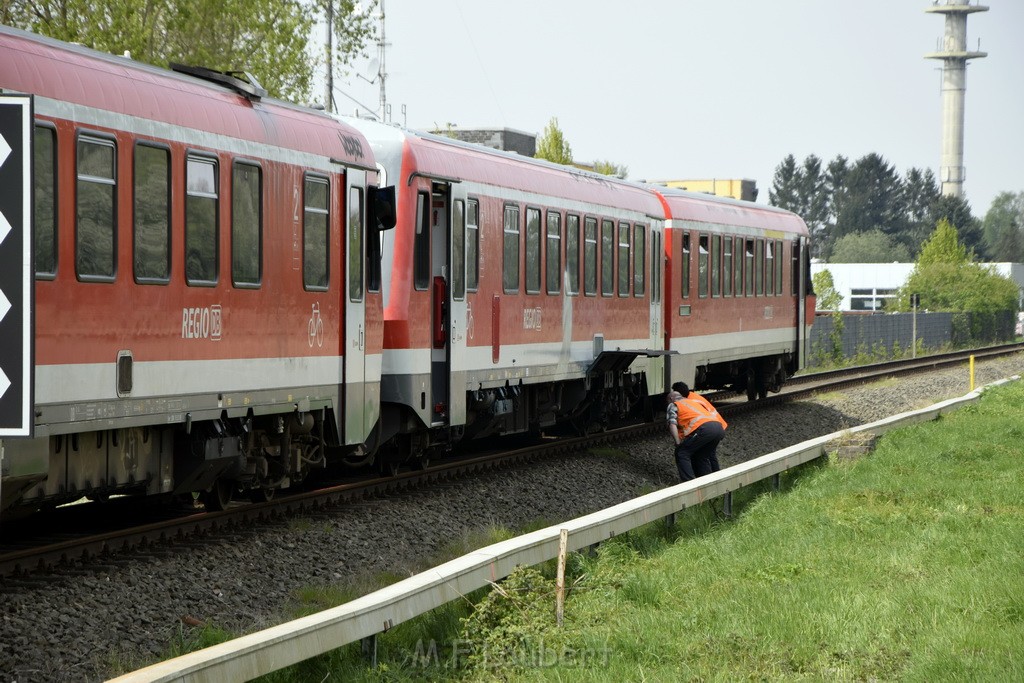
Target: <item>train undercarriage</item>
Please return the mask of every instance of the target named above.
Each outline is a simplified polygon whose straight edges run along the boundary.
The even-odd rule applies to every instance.
[[[769,392],[778,393],[786,381],[795,371],[796,362],[792,354],[781,354],[698,366],[695,375],[694,390],[727,390],[746,395],[750,401],[765,398]]]
[[[267,501],[275,491],[297,485],[313,471],[327,466],[329,454],[338,453],[336,434],[326,409],[311,412],[227,418],[160,426],[131,427],[60,435],[7,444],[1,512],[5,520],[84,499],[103,501],[117,495],[165,496],[192,499],[197,493],[208,509],[223,509],[235,496]]]

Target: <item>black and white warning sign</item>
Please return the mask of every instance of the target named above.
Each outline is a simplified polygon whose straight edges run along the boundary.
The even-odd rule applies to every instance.
[[[32,264],[32,102],[31,96],[0,95],[0,438],[32,436],[33,419],[32,324],[33,277]]]

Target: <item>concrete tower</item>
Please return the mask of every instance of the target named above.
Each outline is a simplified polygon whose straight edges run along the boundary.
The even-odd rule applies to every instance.
[[[987,57],[987,52],[967,52],[967,16],[972,13],[988,11],[989,7],[976,4],[970,4],[971,0],[944,0],[944,4],[940,4],[940,0],[933,0],[933,6],[926,9],[927,13],[945,14],[945,32],[938,52],[926,54],[926,58],[943,60],[943,77],[942,82],[943,110],[942,153],[939,179],[942,195],[962,196],[965,175],[963,161],[964,137],[964,117],[967,59]]]

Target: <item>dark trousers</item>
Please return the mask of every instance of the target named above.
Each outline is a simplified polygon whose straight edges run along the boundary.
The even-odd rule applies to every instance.
[[[725,431],[720,422],[710,421],[703,424],[682,440],[675,450],[675,457],[680,479],[684,482],[720,470],[716,452],[719,443],[724,437]]]

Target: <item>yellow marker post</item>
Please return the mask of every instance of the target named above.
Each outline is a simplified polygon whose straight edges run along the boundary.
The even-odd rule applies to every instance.
[[[970,383],[970,387],[969,391],[974,391],[975,385],[975,358],[972,354],[969,359]]]

